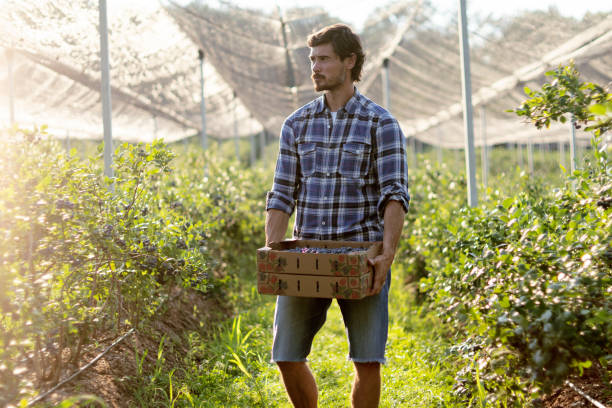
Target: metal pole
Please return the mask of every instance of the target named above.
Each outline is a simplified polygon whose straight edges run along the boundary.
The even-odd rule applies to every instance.
[[[488,184],[488,173],[489,167],[488,152],[488,148],[486,134],[486,111],[485,106],[481,106],[481,129],[482,147],[481,151],[482,157],[481,156],[482,166],[482,170],[483,184],[485,192]]]
[[[415,171],[417,168],[417,163],[416,144],[416,139],[414,135],[412,136],[411,137],[411,145],[412,161]]]
[[[292,97],[292,101],[294,109],[297,110],[299,107],[298,88],[299,87],[294,86],[290,88],[290,89]]]
[[[533,147],[533,141],[531,136],[529,136],[528,139],[528,163],[530,176],[534,174],[534,168]]]
[[[566,168],[566,162],[565,145],[564,141],[560,140],[559,143],[559,149],[560,159],[560,163],[563,168]]]
[[[254,119],[252,115],[250,117],[251,124],[250,129],[250,164],[252,167],[255,165],[256,159],[256,142],[255,133],[253,127]]]
[[[466,8],[466,0],[459,0],[459,24],[460,46],[460,54],[462,62],[461,67],[462,78],[463,110],[466,151],[466,175],[468,191],[468,205],[474,207],[478,205],[478,196],[475,173],[475,161],[472,106],[471,93],[471,78],[469,49],[467,19]]]
[[[573,115],[571,116],[570,137],[570,147],[571,173],[573,174],[576,169],[576,144],[575,123],[575,119]]]
[[[156,115],[153,115],[153,133],[154,139],[157,139],[158,135],[158,124]]]
[[[260,152],[260,159],[263,159],[266,145],[265,132],[265,128],[261,130],[259,134]]]
[[[383,61],[382,78],[382,88],[384,108],[388,111],[390,111],[390,91],[389,68],[389,59],[385,58]]]
[[[9,89],[9,118],[10,122],[9,125],[12,126],[15,122],[14,96],[14,88],[13,65],[13,58],[14,52],[11,48],[6,50],[7,66],[7,70]]]
[[[113,147],[112,136],[112,122],[111,93],[109,67],[108,33],[107,18],[107,13],[106,0],[99,0],[100,46],[101,68],[101,77],[102,81],[101,88],[104,135],[104,174],[108,177],[113,177],[112,158]],[[110,189],[115,189],[111,185]]]
[[[204,85],[204,54],[203,50],[199,49],[198,52],[198,57],[200,64],[200,74],[201,96],[201,102],[200,106],[201,116],[201,145],[204,150],[208,149],[207,148],[206,121],[206,110],[205,106]]]
[[[239,163],[240,159],[239,143],[238,134],[238,130],[237,109],[237,103],[238,105],[237,95],[235,91],[234,90],[233,97],[233,105],[234,127],[234,139],[235,147],[236,159]]]

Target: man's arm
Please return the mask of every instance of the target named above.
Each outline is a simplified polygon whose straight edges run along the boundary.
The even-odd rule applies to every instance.
[[[374,274],[373,285],[367,295],[374,295],[380,292],[386,280],[388,272],[393,262],[403,227],[405,212],[403,206],[399,201],[389,200],[384,211],[384,223],[383,246],[382,254],[368,262],[374,267]]]
[[[266,214],[265,230],[266,240],[266,247],[272,242],[277,242],[282,241],[286,233],[287,228],[290,215],[283,211],[275,209],[269,209]]]
[[[369,293],[370,295],[379,293],[384,284],[390,267],[393,262],[398,243],[401,236],[405,214],[408,210],[410,198],[408,188],[408,172],[405,149],[405,139],[398,123],[390,114],[381,116],[376,134],[376,166],[381,194],[377,206],[378,216],[384,220],[383,241],[383,253],[369,262],[374,268],[374,274],[373,285]]]
[[[279,148],[279,154],[277,160],[272,190],[268,192],[266,200],[266,220],[265,225],[266,247],[272,242],[281,241],[284,237],[286,232],[290,215],[293,212],[295,204],[295,197],[299,188],[299,158],[296,145],[290,118],[284,122],[281,132]]]

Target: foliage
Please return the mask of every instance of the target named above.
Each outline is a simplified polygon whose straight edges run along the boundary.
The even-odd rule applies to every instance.
[[[532,122],[539,129],[543,127],[549,128],[551,121],[558,121],[564,124],[568,119],[567,114],[571,115],[575,127],[580,128],[582,124],[586,124],[595,120],[594,114],[600,113],[602,108],[597,107],[593,110],[594,105],[602,107],[606,104],[612,103],[612,94],[608,92],[601,86],[591,83],[580,82],[579,73],[572,62],[567,66],[559,66],[556,70],[547,72],[546,75],[553,78],[552,82],[543,84],[541,91],[534,91],[525,86],[525,92],[529,97],[520,107],[510,111],[515,113],[519,116],[524,116]],[[597,137],[611,128],[612,122],[609,118],[588,127],[587,131],[595,131]]]
[[[190,333],[188,351],[181,366],[170,380],[168,375],[175,367],[167,365],[161,373],[146,378],[141,388],[145,394],[139,406],[149,401],[157,401],[163,406],[170,406],[169,388],[183,391],[174,406],[187,407],[283,407],[290,405],[275,365],[269,362],[275,297],[257,295],[253,279],[250,286],[241,288],[237,308],[237,315],[215,329],[207,328],[208,337],[198,333]],[[438,407],[451,407],[452,367],[446,352],[447,342],[438,320],[430,314],[425,317],[407,303],[408,294],[402,289],[401,272],[393,275],[390,300],[390,332],[387,356],[388,362],[385,366],[381,407],[417,406]],[[344,408],[348,403],[354,366],[344,358],[349,351],[340,310],[335,304],[329,309],[326,325],[316,337],[309,361],[319,384],[320,394],[319,406]],[[235,355],[239,356],[244,370],[237,365]]]
[[[188,220],[159,193],[171,173],[172,153],[159,141],[146,145],[121,145],[115,150],[113,179],[105,178],[99,165],[101,155],[86,162],[77,158],[74,151],[67,157],[55,143],[44,140],[44,132],[13,130],[8,146],[0,152],[0,165],[6,177],[0,182],[0,261],[0,299],[2,334],[0,338],[0,394],[9,401],[22,391],[24,372],[34,372],[35,388],[46,381],[57,381],[63,368],[77,363],[83,348],[102,334],[113,336],[154,313],[172,285],[193,286],[202,291],[207,291],[207,255],[199,240],[209,227],[206,220]]]
[[[463,368],[458,372],[455,392],[458,402],[471,406],[525,406],[536,396],[563,382],[570,374],[578,373],[595,363],[609,370],[612,351],[609,340],[612,336],[612,237],[612,167],[606,146],[595,136],[591,145],[592,159],[586,161],[583,168],[572,173],[561,188],[551,190],[540,180],[522,176],[518,188],[508,194],[489,190],[488,201],[477,208],[464,208],[443,188],[433,190],[442,198],[434,203],[429,202],[429,168],[414,181],[427,195],[425,200],[417,193],[418,210],[407,226],[408,239],[402,245],[409,270],[420,278],[421,299],[441,316],[454,333],[457,343],[450,351],[463,362]],[[607,111],[592,101],[601,101],[590,91],[600,88],[587,86],[583,97],[569,99],[554,95],[558,83],[579,87],[572,69],[557,71],[562,81],[545,86],[537,103],[532,98],[523,113],[538,118],[542,127],[550,120],[559,120],[564,112],[572,112],[597,135],[607,129],[592,123],[606,121]],[[454,175],[443,172],[435,176],[448,186]]]
[[[453,181],[456,175],[447,169],[427,166],[412,176],[421,189],[413,194],[415,214],[409,215],[397,262],[405,267],[408,281],[420,280],[418,299],[440,315],[457,340],[457,344],[451,350],[452,355],[464,361],[457,375],[455,392],[459,403],[477,406],[482,398],[487,405],[523,406],[534,396],[595,362],[609,367],[612,310],[611,241],[612,167],[604,147],[599,150],[595,139],[592,150],[595,158],[582,170],[576,171],[562,187],[550,191],[539,181],[522,176],[519,185],[505,191],[521,191],[515,195],[491,191],[488,200],[480,208],[464,208],[465,190],[458,189],[461,199],[452,194],[457,188]]]
[[[181,160],[177,165],[175,170],[160,193],[164,200],[173,204],[177,212],[187,219],[207,221],[207,229],[202,237],[201,243],[208,253],[214,254],[210,267],[217,278],[226,277],[230,279],[238,279],[241,271],[251,270],[251,258],[245,255],[254,254],[255,249],[262,246],[265,241],[264,232],[265,192],[272,182],[270,172],[262,166],[246,169],[239,166],[236,161],[219,158],[213,150],[204,154],[186,151],[181,153]]]

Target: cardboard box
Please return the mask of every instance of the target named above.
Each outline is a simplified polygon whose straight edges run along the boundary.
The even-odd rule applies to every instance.
[[[364,298],[372,284],[373,271],[367,260],[380,254],[382,250],[382,242],[332,241],[308,240],[286,240],[257,250],[258,286],[258,292],[263,294],[329,298],[358,299]],[[339,248],[348,246],[356,249],[352,252],[339,254],[287,252],[287,250],[297,248]]]

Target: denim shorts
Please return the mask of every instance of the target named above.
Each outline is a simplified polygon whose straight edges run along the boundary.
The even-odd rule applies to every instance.
[[[332,299],[283,296],[277,296],[274,324],[274,337],[271,362],[302,362],[307,361],[315,335],[323,325]],[[385,350],[388,332],[388,297],[391,274],[389,270],[386,281],[380,293],[357,300],[345,299],[336,299],[341,310],[347,334],[349,345],[349,360],[360,363],[373,362],[385,363]]]

